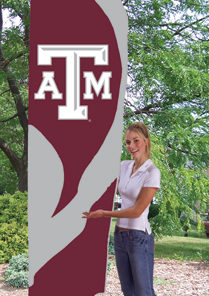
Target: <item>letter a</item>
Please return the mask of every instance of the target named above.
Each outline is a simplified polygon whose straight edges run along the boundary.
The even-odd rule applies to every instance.
[[[62,93],[60,93],[55,82],[54,77],[54,72],[43,72],[43,78],[42,82],[38,91],[38,93],[35,93],[35,99],[45,99],[45,92],[52,92],[52,99],[61,99],[63,98]]]

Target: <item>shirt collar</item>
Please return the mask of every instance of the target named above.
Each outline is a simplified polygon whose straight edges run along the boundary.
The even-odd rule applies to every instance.
[[[139,172],[145,172],[148,168],[148,167],[152,165],[152,161],[151,159],[147,159],[135,172],[136,173],[132,174],[132,176]],[[132,161],[130,168],[131,168],[131,172],[134,164],[134,159],[133,162]]]

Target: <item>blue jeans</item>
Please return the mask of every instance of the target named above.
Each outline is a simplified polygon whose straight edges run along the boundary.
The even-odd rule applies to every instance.
[[[153,278],[154,256],[154,238],[152,234],[150,235],[143,231],[137,230],[120,230],[116,225],[114,236],[114,243],[116,262],[117,267],[122,290],[125,296],[156,296],[153,287]]]

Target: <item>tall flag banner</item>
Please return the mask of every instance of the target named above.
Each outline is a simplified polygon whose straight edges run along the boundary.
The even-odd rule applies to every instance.
[[[99,209],[112,210],[119,172],[122,136],[123,103],[127,77],[127,15],[120,0],[62,0],[58,1],[42,0],[31,0],[31,20],[29,94],[29,196],[28,214],[29,218],[29,296],[63,295],[90,296],[104,292],[107,261],[107,249],[110,219],[106,218],[86,220],[82,218],[82,212]]]

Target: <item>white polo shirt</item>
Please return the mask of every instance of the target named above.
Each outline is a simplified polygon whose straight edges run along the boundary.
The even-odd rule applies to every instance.
[[[148,160],[143,163],[143,164],[136,172],[131,175],[134,163],[134,160],[126,160],[121,162],[120,177],[118,188],[118,190],[122,199],[122,204],[121,209],[126,209],[130,207],[134,206],[135,202],[138,197],[140,192],[143,187],[151,187],[160,188],[160,171],[153,163],[149,158]],[[141,230],[146,231],[150,234],[151,232],[151,228],[148,219],[149,210],[150,204],[138,218],[118,218],[117,222],[117,226],[124,228]]]

